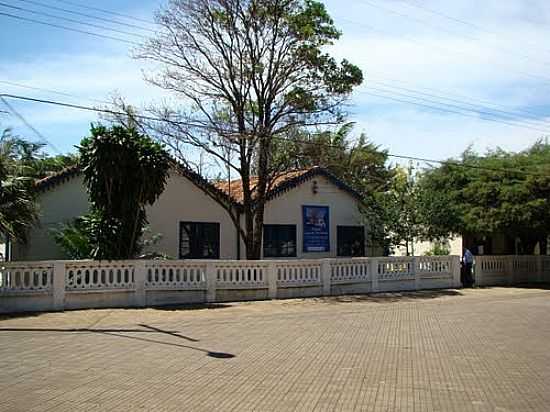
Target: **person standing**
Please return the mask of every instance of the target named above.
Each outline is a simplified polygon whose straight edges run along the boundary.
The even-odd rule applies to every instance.
[[[463,251],[462,264],[464,272],[463,279],[463,283],[462,281],[464,287],[472,287],[474,282],[472,274],[472,270],[474,261],[474,257],[470,250],[465,247]]]

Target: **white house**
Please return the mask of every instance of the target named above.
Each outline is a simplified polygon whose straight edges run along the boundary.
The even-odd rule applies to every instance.
[[[324,168],[314,167],[309,169],[290,171],[277,179],[269,193],[269,199],[265,209],[263,255],[267,258],[317,258],[343,256],[372,256],[377,251],[367,247],[365,226],[359,208],[361,201],[359,194]],[[174,258],[195,259],[205,258],[240,259],[245,256],[244,244],[239,240],[237,231],[227,211],[203,191],[204,185],[210,185],[228,197],[237,211],[242,202],[242,185],[240,181],[209,183],[194,173],[182,167],[173,167],[167,185],[159,200],[147,210],[150,232],[161,235],[161,240],[150,249]],[[12,246],[11,260],[44,260],[66,258],[53,239],[52,230],[86,213],[90,207],[82,176],[78,168],[72,167],[38,182],[40,213],[39,225],[30,231],[28,244]]]

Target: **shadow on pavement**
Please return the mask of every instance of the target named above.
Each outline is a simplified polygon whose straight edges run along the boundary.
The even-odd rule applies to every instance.
[[[197,347],[147,338],[145,337],[125,335],[124,333],[132,333],[163,334],[194,342],[199,342],[199,340],[181,334],[177,331],[165,330],[145,324],[139,324],[143,329],[104,328],[68,328],[64,329],[60,328],[0,328],[0,332],[38,332],[71,333],[95,333],[129,339],[181,348],[190,349],[204,353],[209,357],[221,359],[228,359],[236,357],[231,353],[217,352]]]
[[[88,311],[114,309],[118,311],[122,311],[141,310],[145,308],[141,307],[133,307],[119,308],[113,307],[115,308],[100,308],[78,309],[69,309],[59,312],[46,311],[42,312],[30,312],[10,313],[0,314],[0,321],[12,319],[37,317],[48,314],[53,313]],[[202,304],[176,304],[146,307],[149,309],[168,311],[186,311],[212,309],[223,309],[232,307],[231,304],[206,303]]]
[[[171,311],[190,311],[194,310],[217,309],[222,309],[229,308],[233,306],[232,304],[212,303],[197,303],[195,304],[174,304],[158,306],[152,306],[152,309],[156,310]]]
[[[422,291],[396,292],[382,292],[359,295],[346,295],[318,298],[317,300],[321,302],[330,304],[343,303],[363,302],[370,303],[381,303],[402,302],[434,299],[444,297],[450,297],[463,296],[463,293],[458,290],[426,290]]]

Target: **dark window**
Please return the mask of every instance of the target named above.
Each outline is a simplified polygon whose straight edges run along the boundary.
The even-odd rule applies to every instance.
[[[296,257],[296,225],[264,225],[263,244],[263,249],[264,257]]]
[[[180,246],[179,255],[180,259],[219,259],[220,231],[220,227],[219,223],[180,222]]]
[[[365,232],[363,226],[337,226],[337,250],[338,256],[360,257],[365,255]]]

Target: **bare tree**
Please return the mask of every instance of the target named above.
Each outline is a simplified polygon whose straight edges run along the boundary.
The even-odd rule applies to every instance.
[[[264,210],[267,195],[275,179],[283,173],[288,165],[274,159],[273,152],[290,137],[290,131],[297,128],[312,128],[343,123],[345,103],[354,87],[362,82],[362,71],[345,60],[339,63],[323,50],[339,38],[340,34],[321,3],[308,0],[172,0],[155,15],[161,31],[136,52],[136,57],[153,61],[159,69],[146,76],[147,81],[172,93],[178,103],[152,107],[149,111],[164,121],[149,123],[150,132],[169,146],[183,163],[190,167],[196,166],[190,154],[194,148],[223,165],[242,181],[243,194],[242,207],[244,227],[240,224],[238,213],[226,197],[206,184],[203,189],[228,211],[245,244],[247,259],[257,259],[261,256]]]

